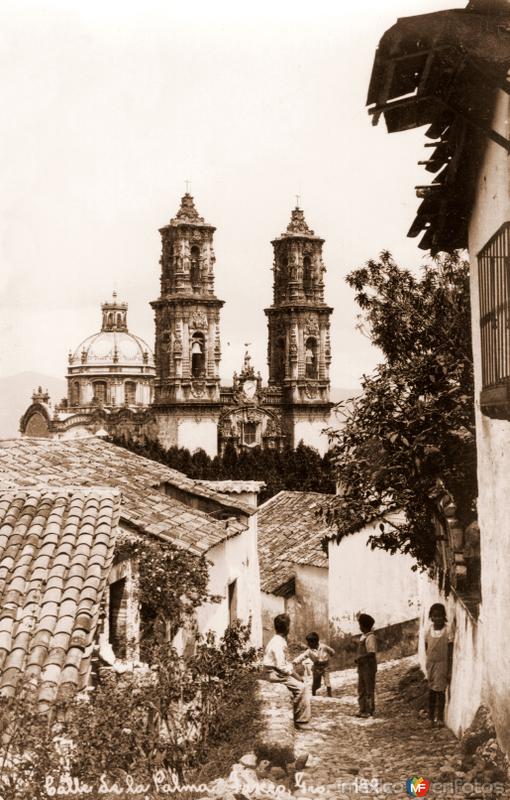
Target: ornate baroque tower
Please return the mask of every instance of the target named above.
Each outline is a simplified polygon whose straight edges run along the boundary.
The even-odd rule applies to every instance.
[[[213,235],[216,228],[204,222],[196,210],[192,196],[186,192],[175,217],[159,231],[162,237],[161,274],[161,296],[151,304],[155,312],[156,333],[155,338],[156,382],[154,407],[160,417],[160,440],[165,446],[176,445],[191,448],[202,447],[214,455],[217,447],[217,421],[219,413],[220,395],[219,367],[221,354],[219,325],[220,309],[224,303],[214,295],[214,264]]]
[[[329,366],[331,361],[330,328],[330,316],[333,309],[324,302],[324,264],[322,258],[323,240],[308,227],[301,209],[297,207],[292,211],[291,220],[286,231],[272,242],[274,250],[274,292],[273,305],[264,311],[268,318],[268,345],[269,387],[281,387],[283,403],[287,406],[294,447],[301,439],[310,444],[315,441],[322,450],[325,443],[319,442],[321,430],[328,424],[331,405],[329,398]]]

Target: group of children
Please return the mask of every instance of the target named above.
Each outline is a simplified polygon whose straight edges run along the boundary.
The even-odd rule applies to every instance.
[[[310,721],[311,711],[308,683],[311,677],[311,692],[314,696],[324,681],[328,697],[332,696],[328,662],[335,651],[321,640],[315,631],[306,636],[306,649],[291,661],[288,657],[287,637],[290,629],[290,617],[283,613],[274,618],[275,634],[266,646],[262,665],[266,680],[283,683],[291,692],[294,699],[294,715],[296,724],[304,724]],[[431,606],[429,614],[431,625],[425,636],[426,667],[429,690],[429,718],[432,724],[443,724],[446,692],[450,680],[453,647],[451,633],[447,626],[446,610],[443,604],[436,603]],[[362,613],[357,616],[360,630],[356,660],[358,675],[358,687],[359,717],[366,718],[375,715],[375,687],[377,668],[377,641],[373,630],[375,621],[369,614]],[[304,669],[304,680],[294,672],[297,664],[302,664]]]

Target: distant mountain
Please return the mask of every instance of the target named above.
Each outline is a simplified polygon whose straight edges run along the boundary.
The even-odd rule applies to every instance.
[[[25,372],[0,378],[0,439],[11,438],[19,436],[19,420],[30,404],[34,389],[40,386],[49,393],[51,402],[56,405],[67,394],[66,381],[62,379],[34,372]]]

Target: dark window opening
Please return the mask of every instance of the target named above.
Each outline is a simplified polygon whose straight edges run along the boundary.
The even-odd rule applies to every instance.
[[[243,444],[247,445],[251,445],[256,443],[257,439],[257,424],[254,422],[244,422],[242,427],[243,431]]]
[[[313,379],[317,379],[317,341],[312,336],[306,340],[305,349],[305,373],[307,378]]]
[[[200,252],[198,246],[194,245],[191,249],[191,255],[190,278],[191,284],[194,290],[195,289],[199,288],[200,282]]]
[[[105,404],[107,399],[106,393],[107,391],[107,387],[106,382],[102,381],[97,381],[93,383],[93,393],[94,401],[98,403]]]
[[[126,579],[124,578],[110,584],[109,590],[109,641],[117,658],[124,659],[126,655],[127,631],[127,602]]]
[[[276,381],[283,381],[285,376],[285,342],[283,338],[278,338],[275,344],[275,364],[274,375]]]
[[[237,579],[228,584],[228,601],[229,621],[229,625],[233,625],[238,618],[237,599]]]
[[[303,262],[303,286],[305,294],[308,295],[312,293],[313,284],[312,265],[310,256],[305,256]]]
[[[72,405],[77,406],[80,404],[80,383],[78,382],[74,382],[72,388],[72,394],[71,401]]]
[[[134,405],[136,402],[136,390],[137,386],[136,382],[132,381],[126,381],[124,388],[125,400],[126,404],[130,405]]]
[[[205,344],[203,334],[199,333],[195,333],[192,338],[191,349],[191,371],[193,377],[203,377],[205,370],[205,356],[204,358]]]

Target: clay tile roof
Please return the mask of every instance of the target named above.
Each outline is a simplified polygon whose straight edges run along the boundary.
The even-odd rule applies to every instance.
[[[247,480],[221,480],[217,481],[207,480],[197,480],[196,483],[207,488],[214,490],[221,493],[236,494],[245,493],[258,493],[267,486],[263,481]]]
[[[311,492],[283,491],[271,498],[259,507],[258,518],[258,543],[261,585],[262,591],[275,594],[295,575],[295,565],[300,564],[328,568],[328,559],[321,545],[323,538],[332,534],[332,530],[316,514],[321,505],[331,499],[333,495]]]
[[[177,492],[201,498],[204,503],[212,506],[211,510],[222,510],[229,514],[245,517],[255,513],[256,509],[233,497],[229,497],[156,462],[94,437],[72,440],[59,440],[27,438],[0,441],[0,487],[17,486],[57,486],[73,484],[77,487],[90,486],[112,486],[122,492],[121,523],[142,533],[149,533],[200,555],[247,527],[242,523],[236,527],[214,518],[208,513],[186,505],[182,497],[172,497],[165,487],[173,487]],[[69,536],[60,544],[62,552],[58,557],[67,560],[68,544],[73,550],[77,513],[81,524],[90,533],[103,533],[104,524],[108,525],[108,505],[91,504],[81,509],[77,500],[72,515],[75,527],[70,527]],[[58,514],[52,509],[52,529],[58,522]],[[76,562],[85,566],[88,560],[84,557]],[[12,551],[14,559],[18,549],[17,544]],[[83,543],[89,543],[89,539],[83,535]],[[2,528],[0,524],[0,547],[2,540]],[[56,542],[51,538],[49,547]]]
[[[0,692],[11,696],[28,678],[39,685],[38,701],[41,707],[56,697],[68,662],[72,644],[79,643],[80,649],[71,654],[74,663],[78,651],[84,659],[92,644],[101,602],[113,556],[120,512],[120,493],[111,489],[32,489],[15,488],[0,491],[0,527],[7,535],[0,542]],[[93,587],[85,582],[86,569],[81,573],[75,570],[75,554],[85,536],[88,561],[94,557],[95,544],[91,543],[82,521],[92,511],[95,518],[106,507],[109,511],[110,519],[109,538],[100,579]],[[85,593],[92,598],[91,612],[85,617],[78,609]],[[84,688],[81,679],[73,684],[75,689]],[[16,551],[13,559],[8,554],[12,547]],[[64,543],[69,537],[75,548]],[[59,574],[56,581],[53,572],[56,568]],[[17,533],[24,532],[18,541]]]

